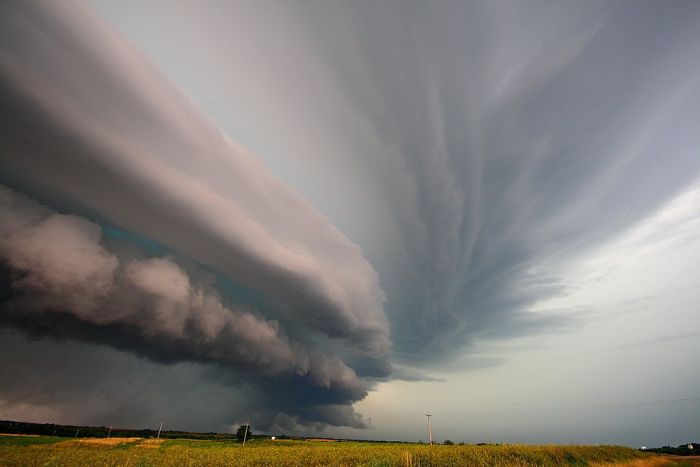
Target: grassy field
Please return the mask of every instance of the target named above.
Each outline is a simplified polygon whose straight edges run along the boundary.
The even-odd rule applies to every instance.
[[[246,445],[216,441],[166,440],[135,438],[92,438],[72,439],[37,436],[0,436],[0,466],[246,466],[500,466],[609,465],[645,466],[665,465],[674,461],[658,456],[645,454],[628,448],[613,446],[535,446],[513,445],[487,446],[454,446],[407,444],[345,442],[281,441],[255,441]]]

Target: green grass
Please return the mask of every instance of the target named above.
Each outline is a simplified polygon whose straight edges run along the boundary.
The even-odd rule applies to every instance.
[[[582,466],[598,463],[622,463],[645,457],[642,453],[628,448],[613,446],[532,446],[510,445],[486,446],[433,446],[414,444],[371,443],[351,442],[269,441],[257,440],[244,446],[229,442],[173,439],[157,443],[141,440],[124,445],[109,446],[87,445],[68,438],[40,437],[0,437],[0,466],[252,466],[464,466],[540,466],[573,465]]]
[[[0,435],[0,449],[6,445],[23,446],[41,444],[50,444],[61,441],[66,441],[66,438],[62,437],[46,436],[16,436]]]

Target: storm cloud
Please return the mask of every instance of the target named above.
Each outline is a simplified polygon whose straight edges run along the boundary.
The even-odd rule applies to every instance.
[[[130,344],[158,354],[166,361],[191,360],[246,367],[265,375],[284,373],[303,375],[322,387],[359,385],[354,372],[337,359],[328,358],[318,351],[308,351],[298,342],[290,341],[276,322],[265,320],[249,312],[237,311],[224,307],[215,292],[192,283],[184,270],[169,258],[132,259],[123,264],[100,244],[101,234],[99,226],[76,216],[56,214],[0,186],[0,260],[7,266],[12,297],[3,303],[3,317],[36,326],[47,313],[68,314],[79,322],[111,329],[116,347],[122,339],[130,343],[120,345],[128,349]],[[126,340],[120,330],[128,335]]]
[[[346,404],[364,397],[369,386],[338,358],[326,355],[318,346],[289,339],[276,321],[268,321],[248,310],[236,310],[223,306],[217,293],[206,284],[193,284],[186,272],[170,258],[160,257],[121,260],[101,244],[101,230],[98,225],[76,216],[59,214],[0,186],[0,258],[5,286],[0,323],[19,329],[29,336],[75,339],[133,352],[156,362],[170,364],[189,362],[217,365],[220,372],[230,372],[228,384],[235,384],[239,373],[248,373],[247,381],[262,387],[283,381],[286,394],[274,415],[284,414],[286,410],[310,410],[309,401],[314,404],[315,410],[332,411],[349,410],[338,422],[331,417],[311,418],[313,422],[345,423],[353,413],[349,407],[336,407],[337,403]],[[261,413],[256,421],[271,427],[275,419]],[[44,372],[30,374],[41,380],[23,383],[35,386],[48,376]],[[307,398],[312,391],[317,391],[317,397]],[[301,399],[287,405],[294,397]]]
[[[309,8],[307,26],[315,35],[313,41],[344,102],[374,125],[357,140],[375,142],[363,163],[374,167],[402,248],[390,262],[380,252],[370,254],[384,281],[397,349],[408,361],[437,362],[474,340],[572,327],[574,315],[529,313],[536,301],[561,293],[566,286],[547,270],[553,263],[570,261],[645,218],[694,181],[700,172],[697,125],[700,105],[700,36],[694,25],[700,16],[698,8],[635,5],[633,22],[623,4],[559,2],[444,2],[441,8],[416,3],[396,14],[395,4],[381,3],[361,9],[341,8],[344,21],[331,31],[321,26],[320,17],[330,13]]]
[[[637,226],[694,183],[700,174],[700,67],[700,7],[690,0],[667,5],[633,2],[345,2],[159,2],[117,4],[95,0],[91,3],[11,2],[0,18],[0,102],[4,116],[0,128],[0,181],[2,185],[2,323],[50,346],[107,345],[106,360],[125,352],[184,372],[184,379],[203,379],[227,405],[226,388],[251,405],[245,415],[233,404],[221,421],[254,415],[260,425],[297,431],[326,424],[365,427],[368,423],[350,407],[387,379],[436,382],[430,370],[504,365],[501,355],[469,354],[480,343],[582,330],[593,314],[584,307],[543,308],[540,303],[568,294],[575,285],[559,273]],[[33,346],[21,338],[12,338],[13,349]],[[21,394],[13,393],[11,405],[21,404]]]
[[[77,4],[57,5],[19,2],[4,9],[1,58],[3,109],[11,118],[2,121],[2,179],[11,186],[72,214],[63,214],[2,187],[2,257],[6,287],[2,321],[36,335],[51,335],[109,344],[166,363],[189,361],[217,364],[275,380],[274,385],[291,381],[303,400],[311,385],[321,388],[314,404],[324,404],[323,391],[338,393],[328,401],[348,404],[365,396],[368,385],[333,352],[335,348],[388,374],[389,328],[382,307],[383,295],[375,272],[356,247],[308,203],[272,175],[247,151],[229,140],[143,57],[92,13]],[[215,289],[193,283],[181,266],[168,257],[120,258],[102,245],[102,227],[83,216],[110,222],[220,271],[244,286],[262,292],[282,321],[293,323],[302,340],[288,337],[280,321],[266,319],[258,313],[224,306]],[[322,348],[313,344],[314,334],[327,336]]]
[[[173,8],[161,2],[152,10],[133,5],[122,9],[94,0],[100,11],[111,16],[173,78],[229,133],[242,135],[263,159],[355,241],[378,272],[386,296],[385,309],[392,326],[393,356],[407,364],[433,366],[481,340],[580,327],[578,313],[531,313],[538,301],[566,292],[567,284],[555,272],[633,227],[686,189],[700,174],[696,125],[698,119],[700,38],[695,25],[700,13],[694,2],[680,1],[671,7],[648,4],[596,2],[440,2],[428,5],[387,2],[364,4],[212,2],[212,10],[187,3]],[[138,16],[160,12],[158,41]],[[193,60],[185,67],[179,57],[184,53]]]
[[[171,247],[199,261],[216,267],[239,281],[270,294],[287,305],[291,315],[330,337],[344,339],[353,349],[371,356],[385,356],[389,349],[388,325],[382,309],[383,296],[375,273],[358,248],[321,216],[311,205],[268,172],[251,154],[227,138],[141,55],[94,15],[76,5],[27,4],[5,10],[2,63],[4,104],[12,119],[3,123],[3,147],[2,172],[12,185],[25,191],[36,192],[58,204],[97,213],[127,229]]]

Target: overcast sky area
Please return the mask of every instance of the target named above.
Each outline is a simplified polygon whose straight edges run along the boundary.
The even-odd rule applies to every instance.
[[[671,445],[700,440],[700,110],[700,4],[696,1],[325,1],[16,1],[3,3],[0,20],[0,419],[115,426],[227,432],[249,421],[254,431],[367,439],[428,440],[424,412],[431,411],[434,439],[473,442]]]

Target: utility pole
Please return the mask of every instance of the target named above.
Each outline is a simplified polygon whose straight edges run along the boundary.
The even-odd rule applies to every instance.
[[[249,423],[247,423],[246,426],[246,428],[244,432],[244,436],[243,445],[245,445],[247,437],[247,433],[249,428]]]
[[[428,412],[426,412],[426,416],[427,420],[429,435],[429,442],[431,446],[433,444],[432,437],[432,433],[431,422],[430,417],[433,415]]]
[[[157,437],[157,439],[159,439],[161,432],[163,424],[163,422],[161,422],[158,432]]]

